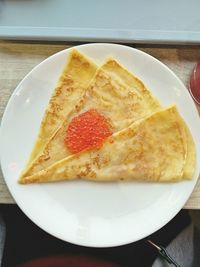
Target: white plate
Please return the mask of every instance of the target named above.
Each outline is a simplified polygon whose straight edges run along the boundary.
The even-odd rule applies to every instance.
[[[101,63],[107,55],[112,55],[131,71],[141,78],[159,100],[164,107],[175,102],[192,132],[196,145],[198,159],[195,174],[193,180],[170,184],[142,183],[95,183],[83,181],[75,181],[49,184],[19,185],[17,179],[31,150],[39,128],[44,111],[70,50],[68,49],[57,53],[41,63],[30,72],[17,87],[10,100],[5,111],[2,122],[0,144],[2,170],[8,187],[16,202],[19,206],[30,219],[47,232],[59,238],[75,244],[98,247],[116,246],[139,240],[149,235],[163,226],[175,216],[183,206],[190,195],[196,183],[200,169],[199,159],[200,145],[200,126],[198,114],[194,104],[187,90],[175,74],[159,61],[143,52],[129,47],[113,44],[88,44],[75,47],[80,51],[93,58],[97,63]]]

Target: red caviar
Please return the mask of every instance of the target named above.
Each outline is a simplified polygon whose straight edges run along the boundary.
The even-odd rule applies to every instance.
[[[65,141],[65,143],[67,147],[70,151],[72,153],[77,153],[85,150],[96,149],[100,148],[106,138],[112,135],[109,125],[105,117],[98,112],[94,109],[91,109],[81,114],[76,117],[73,118],[68,127],[66,136]]]

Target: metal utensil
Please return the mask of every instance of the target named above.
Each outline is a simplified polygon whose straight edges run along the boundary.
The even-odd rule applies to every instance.
[[[172,258],[164,247],[160,246],[159,246],[152,241],[151,240],[147,240],[149,243],[150,244],[155,248],[159,251],[158,252],[162,258],[166,260],[169,264],[173,264],[172,265],[177,267],[181,267],[178,263],[177,264],[173,258]]]

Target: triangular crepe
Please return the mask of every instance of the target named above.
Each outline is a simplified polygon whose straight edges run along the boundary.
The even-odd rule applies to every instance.
[[[110,125],[113,133],[121,130],[127,127],[132,123],[160,109],[161,107],[158,101],[152,96],[150,92],[141,81],[126,70],[118,63],[114,60],[110,58],[102,67],[97,70],[96,74],[82,99],[75,106],[75,107],[70,114],[66,114],[63,124],[55,134],[55,135],[50,138],[42,153],[23,174],[20,179],[33,174],[70,155],[71,153],[64,144],[64,140],[66,135],[66,131],[71,120],[76,116],[86,111],[94,108],[108,119]],[[112,66],[112,72],[111,69],[111,64]]]
[[[138,92],[142,97],[144,100],[152,109],[157,110],[160,105],[158,101],[152,95],[149,89],[144,84],[141,80],[131,73],[125,68],[120,65],[117,61],[112,58],[110,58],[102,67],[103,70],[107,72],[110,76],[116,80],[117,80],[122,83]]]
[[[77,102],[83,95],[90,82],[94,75],[96,71],[97,67],[91,60],[84,55],[77,51],[78,50],[73,49],[70,54],[66,64],[60,77],[56,87],[51,98],[42,121],[38,136],[30,157],[26,167],[30,166],[34,159],[40,154],[44,147],[51,137],[60,126],[65,118],[74,107]]]
[[[23,183],[47,182],[76,179],[84,179],[96,181],[136,180],[165,182],[168,181],[178,181],[189,177],[184,177],[183,172],[187,156],[184,134],[185,128],[176,107],[174,106],[157,112],[132,124],[127,128],[115,133],[106,140],[101,148],[97,150],[87,151],[69,156],[57,162],[45,169],[31,176],[25,177],[19,182]],[[190,167],[190,173],[193,174],[194,170],[194,163]],[[194,146],[191,146],[192,154],[195,154]]]
[[[185,146],[186,156],[185,162],[183,170],[183,177],[190,179],[193,177],[194,169],[196,158],[196,154],[194,141],[191,134],[189,129],[181,116],[179,121],[182,125],[183,130],[184,129],[182,132]]]

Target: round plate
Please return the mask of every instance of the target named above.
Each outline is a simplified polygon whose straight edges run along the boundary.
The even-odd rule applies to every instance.
[[[4,114],[2,122],[0,145],[2,170],[8,187],[17,204],[32,221],[49,233],[63,240],[76,244],[95,247],[101,247],[116,246],[136,241],[151,234],[163,226],[175,216],[184,205],[191,193],[197,180],[200,169],[199,159],[200,145],[200,126],[198,114],[192,99],[187,90],[174,73],[163,64],[148,54],[129,47],[115,44],[88,44],[75,47],[80,51],[91,57],[99,64],[103,62],[106,56],[112,56],[143,80],[164,107],[176,102],[179,111],[189,126],[196,144],[197,156],[197,162],[195,174],[193,180],[176,183],[167,183],[163,184],[155,183],[122,182],[110,183],[96,183],[84,181],[70,181],[46,184],[21,185],[17,183],[18,176],[25,164],[37,135],[41,120],[55,85],[68,56],[70,49],[62,51],[52,56],[33,69],[22,81],[18,86],[11,97]]]

